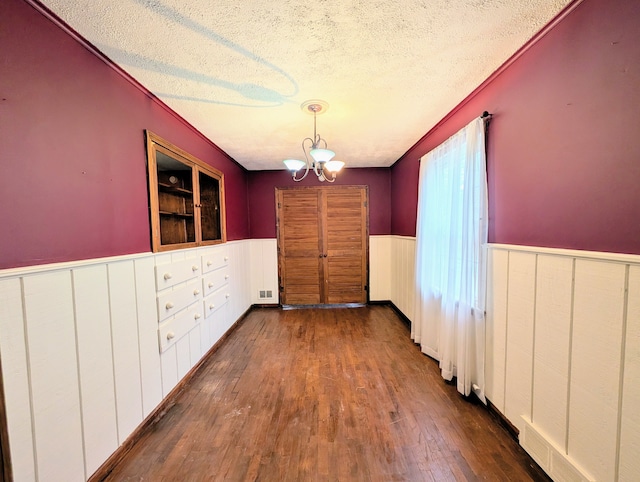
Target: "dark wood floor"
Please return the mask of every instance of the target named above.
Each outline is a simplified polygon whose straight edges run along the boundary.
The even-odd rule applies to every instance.
[[[440,377],[436,362],[423,355],[410,339],[408,329],[388,306],[373,306],[364,308],[291,310],[257,309],[252,312],[203,366],[165,417],[147,433],[105,481],[208,481],[350,481],[547,480],[526,454],[481,404],[467,401]]]

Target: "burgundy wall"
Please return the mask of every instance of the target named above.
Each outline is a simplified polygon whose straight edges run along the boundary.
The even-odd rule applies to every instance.
[[[281,187],[322,186],[328,183],[320,183],[312,172],[302,182],[294,182],[288,172],[284,169],[280,171],[249,171],[248,191],[249,197],[250,232],[252,238],[276,238],[276,228],[275,187]],[[351,168],[347,167],[339,173],[334,185],[369,185],[369,213],[370,235],[380,235],[389,234],[391,225],[390,192],[390,168]]]
[[[160,105],[22,0],[1,0],[0,5],[0,64],[2,71],[0,87],[0,142],[2,173],[0,179],[0,268],[5,268],[150,251],[150,241],[144,137],[144,129],[149,129],[224,172],[227,210],[227,233],[230,240],[248,238],[246,171],[166,108]]]
[[[435,129],[422,139],[392,167],[392,234],[415,235],[418,159],[487,109],[494,114],[489,133],[488,173],[490,204],[490,242],[640,254],[640,3],[636,0],[586,0],[492,81],[484,85]]]

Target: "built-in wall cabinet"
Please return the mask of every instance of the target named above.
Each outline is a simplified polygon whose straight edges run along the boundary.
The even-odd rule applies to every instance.
[[[152,246],[154,252],[216,244],[225,242],[224,177],[222,173],[157,135],[147,131],[146,135],[148,166],[149,194]]]

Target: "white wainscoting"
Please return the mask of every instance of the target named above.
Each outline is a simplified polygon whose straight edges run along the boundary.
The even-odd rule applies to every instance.
[[[161,354],[158,342],[155,265],[216,251],[217,247],[158,254],[146,254],[0,271],[0,346],[12,463],[16,481],[84,480],[91,475],[252,303],[260,303],[259,290],[277,290],[277,254],[276,239],[234,241],[223,245],[229,254],[229,301],[220,309]],[[488,251],[486,390],[488,398],[520,431],[520,442],[545,470],[556,480],[640,480],[640,257],[601,253],[499,245],[490,245]],[[413,318],[415,294],[414,271],[415,237],[370,236],[370,300],[391,300],[409,319]]]
[[[489,245],[488,250],[487,328],[486,347],[486,393],[489,400],[520,430],[520,442],[554,480],[640,480],[640,308],[640,256],[505,245]],[[373,236],[371,240],[371,299],[390,300],[411,320],[414,315],[414,284],[415,238],[395,236]]]
[[[640,418],[639,414],[640,399],[640,256],[500,245],[491,245],[489,249],[489,275],[487,335],[487,397],[520,431],[520,443],[555,480],[640,480]]]
[[[13,471],[15,482],[58,480],[68,482],[86,480],[126,439],[213,345],[251,305],[251,241],[244,240],[218,246],[160,254],[144,254],[32,267],[0,271],[0,345],[8,429]],[[155,265],[183,257],[199,257],[221,249],[227,250],[229,261],[228,301],[205,322],[201,322],[162,354],[159,349],[156,298]]]
[[[370,300],[375,301],[390,301],[410,319],[413,318],[415,294],[414,268],[415,260],[415,238],[389,235],[370,236]]]
[[[278,290],[278,274],[277,239],[254,239],[250,241],[251,257],[250,277],[251,283],[251,302],[254,304],[279,303]],[[397,237],[385,235],[386,236],[369,236],[369,278],[370,300],[375,301],[386,301],[391,300],[392,292],[392,255],[394,251],[392,248],[394,241]],[[273,297],[264,299],[259,298],[260,291],[268,291],[272,291]]]
[[[252,304],[279,304],[278,270],[277,239],[254,239],[250,240],[251,258],[252,262],[250,268],[251,298]],[[264,292],[265,297],[259,297]],[[270,291],[271,297],[267,296]]]

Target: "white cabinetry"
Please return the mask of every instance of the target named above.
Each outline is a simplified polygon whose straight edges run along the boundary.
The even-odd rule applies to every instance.
[[[217,331],[212,325],[226,320],[214,320],[211,315],[227,304],[231,295],[229,285],[230,276],[229,269],[229,249],[224,245],[196,251],[197,256],[175,260],[166,257],[157,259],[163,264],[158,264],[155,271],[157,292],[156,301],[159,324],[158,334],[160,351],[164,352],[196,328],[199,329],[190,336],[200,338],[200,351],[197,358],[204,354],[219,338]]]

